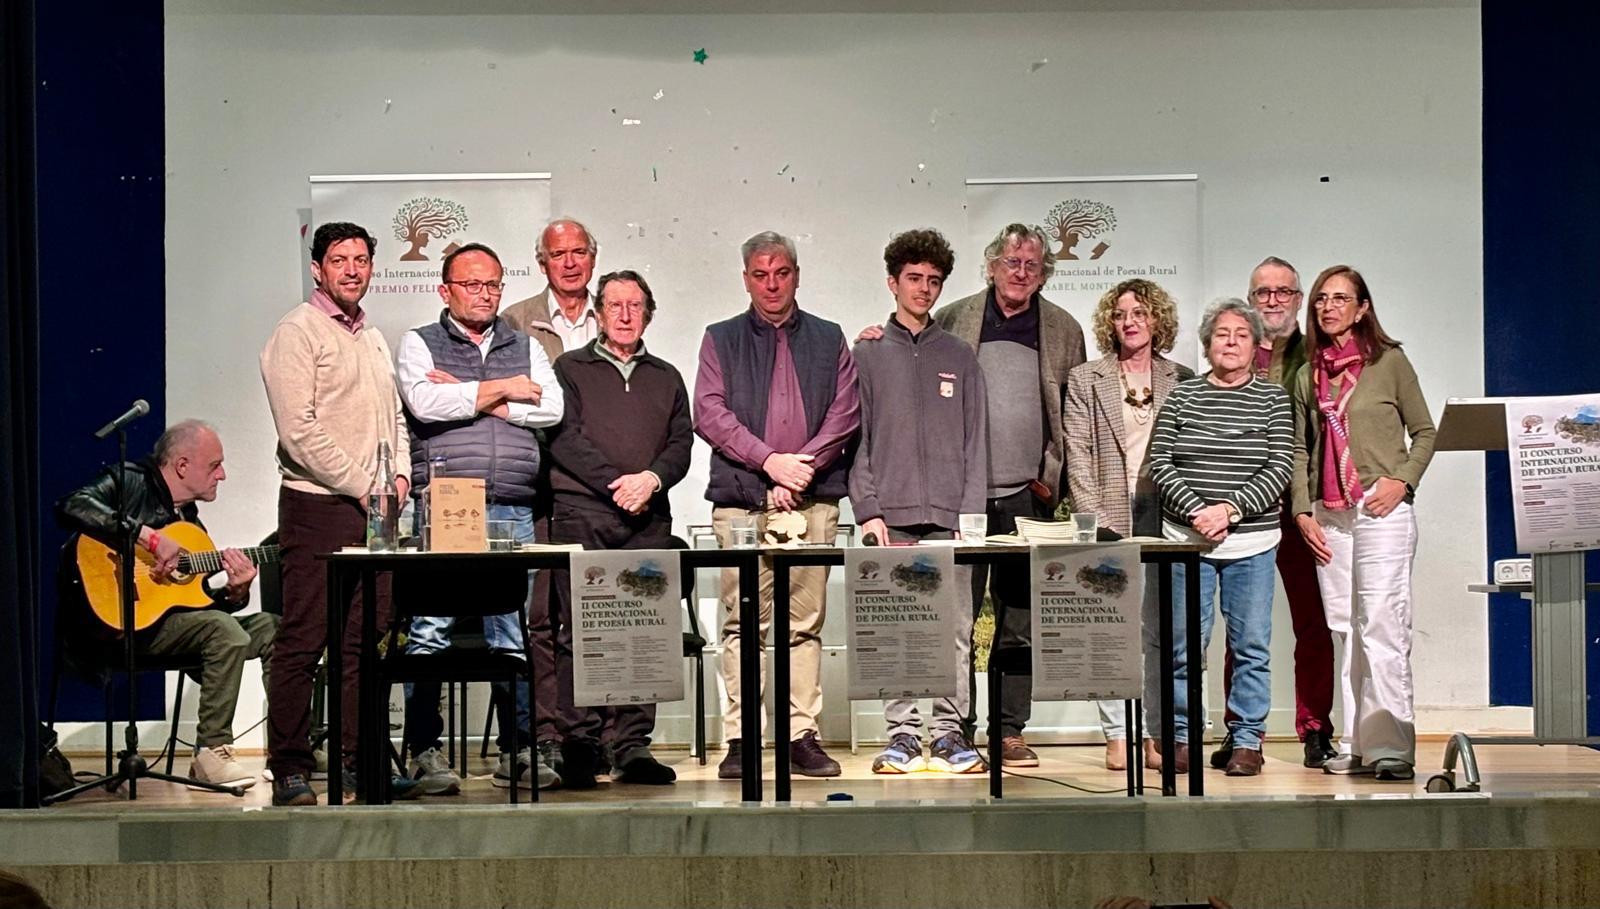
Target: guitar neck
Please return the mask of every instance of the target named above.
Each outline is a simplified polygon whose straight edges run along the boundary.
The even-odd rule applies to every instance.
[[[210,574],[224,570],[221,552],[217,550],[184,553],[180,558],[180,570],[187,574]],[[240,552],[255,565],[277,561],[280,554],[280,547],[276,545],[241,547]]]

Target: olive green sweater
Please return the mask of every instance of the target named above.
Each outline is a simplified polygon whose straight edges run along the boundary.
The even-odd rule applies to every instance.
[[[1436,430],[1414,369],[1399,347],[1389,349],[1363,368],[1347,408],[1351,438],[1350,449],[1364,489],[1383,476],[1403,481],[1408,487],[1406,502],[1410,502],[1432,457]],[[1321,494],[1320,472],[1323,462],[1323,418],[1316,401],[1310,362],[1298,370],[1292,386],[1295,421],[1294,470],[1290,485],[1292,514],[1311,513]]]

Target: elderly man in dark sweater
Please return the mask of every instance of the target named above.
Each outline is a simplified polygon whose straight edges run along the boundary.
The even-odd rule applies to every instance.
[[[861,438],[850,476],[850,498],[865,541],[871,536],[878,545],[955,538],[961,513],[984,513],[987,471],[986,388],[973,347],[940,328],[929,315],[955,259],[946,239],[935,230],[912,230],[896,236],[884,251],[888,284],[897,304],[879,339],[860,341],[855,348],[861,404]],[[961,729],[970,705],[969,663],[973,618],[969,613],[958,624],[956,653],[960,668],[955,697],[934,699],[930,754],[924,759],[920,735],[923,724],[915,699],[888,700],[884,709],[890,743],[872,763],[873,773],[906,773],[925,768],[958,773],[982,771],[984,762]],[[970,567],[956,569],[962,584],[970,584]]]
[[[565,418],[550,434],[553,539],[581,543],[588,549],[655,549],[671,547],[671,516],[667,491],[687,473],[693,440],[689,398],[681,375],[671,364],[644,351],[641,337],[657,306],[648,285],[638,273],[625,270],[604,275],[597,286],[599,338],[556,359],[555,373],[565,395]],[[559,690],[557,719],[563,736],[561,778],[567,788],[593,788],[600,763],[599,733],[610,715],[617,781],[658,785],[673,783],[676,773],[653,757],[648,748],[655,719],[654,704],[601,708],[575,706],[573,693],[572,609],[568,571],[552,572],[556,627],[555,652]]]

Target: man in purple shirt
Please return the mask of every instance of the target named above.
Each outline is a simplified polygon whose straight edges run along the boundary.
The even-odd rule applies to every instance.
[[[713,447],[706,498],[713,503],[713,525],[720,544],[728,547],[733,518],[754,517],[758,532],[771,543],[797,539],[831,545],[836,537],[840,498],[846,495],[853,440],[860,423],[855,365],[839,326],[798,309],[799,266],[793,241],[770,230],[754,235],[741,246],[744,282],[752,303],[746,312],[708,327],[701,347],[695,389],[694,430]],[[790,623],[791,764],[795,772],[814,777],[838,776],[841,767],[820,747],[817,722],[821,709],[821,634],[825,612],[826,568],[804,568],[793,571]],[[722,628],[726,755],[719,767],[720,779],[739,778],[742,758],[738,589],[736,573],[723,571],[721,597],[728,614]],[[760,576],[761,637],[764,643],[771,622],[773,581],[770,564],[763,564]]]

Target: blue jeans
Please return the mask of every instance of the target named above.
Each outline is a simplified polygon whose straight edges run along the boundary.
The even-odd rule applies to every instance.
[[[1233,673],[1227,701],[1228,712],[1239,718],[1228,727],[1236,747],[1260,750],[1271,699],[1269,664],[1276,547],[1256,555],[1234,560],[1201,559],[1199,586],[1202,651],[1208,646],[1214,621],[1213,603],[1219,586],[1221,611],[1227,624],[1227,639],[1234,656]],[[1184,618],[1185,567],[1177,564],[1173,570],[1174,646],[1175,689],[1174,696],[1176,739],[1180,744],[1188,741],[1187,631]],[[1150,710],[1159,723],[1159,705],[1150,705]]]
[[[406,712],[405,740],[413,754],[437,746],[443,730],[443,722],[438,709],[440,687],[438,682],[405,683]],[[407,655],[435,653],[449,646],[456,616],[413,616],[406,648]],[[483,617],[485,641],[491,651],[524,656],[523,632],[517,611]],[[509,727],[502,716],[499,743],[503,751],[516,751],[529,742],[530,709],[527,688],[520,684],[515,687],[515,727]],[[488,504],[487,520],[513,522],[518,544],[536,541],[533,509],[529,506]],[[495,681],[495,687],[502,695],[508,683]]]

